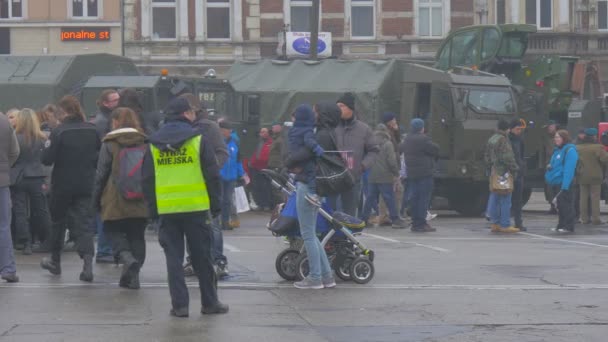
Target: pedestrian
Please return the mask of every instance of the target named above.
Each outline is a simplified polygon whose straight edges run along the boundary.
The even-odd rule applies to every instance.
[[[579,159],[576,174],[576,179],[580,189],[580,216],[581,223],[586,224],[601,225],[600,214],[600,199],[604,170],[608,164],[608,154],[602,145],[597,142],[598,129],[594,128],[588,128],[584,130],[585,136],[581,143],[576,146]],[[591,212],[589,216],[589,208]]]
[[[556,133],[559,129],[559,126],[555,120],[549,120],[547,124],[542,127],[545,128],[546,137],[543,140],[544,160],[544,164],[547,165],[550,163],[554,150],[554,138]],[[549,214],[558,214],[553,200],[556,194],[553,194],[550,186],[545,182],[544,192],[546,201],[550,204]]]
[[[511,121],[510,126],[509,139],[514,155],[515,160],[518,166],[518,170],[514,178],[514,184],[511,203],[512,203],[511,210],[514,220],[514,227],[519,229],[521,231],[527,231],[527,229],[524,225],[522,215],[524,183],[524,178],[526,173],[525,150],[522,135],[525,128],[525,120],[516,118]]]
[[[389,129],[383,124],[379,124],[376,129],[374,135],[380,151],[376,158],[375,162],[370,169],[369,180],[369,197],[365,202],[362,219],[367,222],[372,209],[378,205],[379,196],[381,195],[385,202],[389,212],[391,224],[393,228],[398,229],[406,228],[406,222],[399,217],[395,196],[394,187],[395,181],[399,180],[399,165],[396,158],[393,143],[390,136]]]
[[[69,221],[70,236],[76,241],[76,249],[83,262],[83,268],[79,279],[88,282],[93,282],[93,272],[92,261],[94,253],[93,231],[90,220],[91,199],[96,172],[97,156],[100,146],[100,139],[94,124],[85,121],[85,116],[79,102],[75,97],[69,95],[64,97],[59,101],[58,106],[63,114],[60,125],[53,131],[45,144],[45,148],[42,155],[42,163],[48,166],[53,165],[51,189],[50,212],[52,221],[51,242],[51,257],[42,259],[41,267],[56,275],[61,274],[61,252],[63,247],[66,227]]]
[[[419,118],[415,118],[410,122],[411,131],[402,142],[400,148],[400,152],[404,155],[405,165],[407,169],[408,189],[410,193],[409,204],[412,221],[411,232],[433,232],[437,230],[430,226],[427,221],[427,212],[431,202],[434,182],[433,177],[435,166],[435,162],[439,155],[439,148],[437,144],[433,143],[431,138],[425,134],[425,122]]]
[[[511,215],[512,197],[513,187],[506,192],[498,192],[491,188],[494,177],[502,177],[506,175],[514,180],[517,176],[518,166],[508,135],[510,130],[510,123],[501,118],[498,123],[496,132],[490,138],[487,144],[484,158],[486,163],[490,169],[490,189],[489,204],[491,227],[491,231],[497,233],[516,233],[520,231],[518,228],[511,226]]]
[[[112,130],[105,136],[99,154],[93,196],[93,207],[100,214],[105,234],[110,242],[114,256],[123,266],[122,272],[119,282],[120,287],[132,289],[140,289],[139,272],[144,263],[146,254],[145,230],[148,216],[141,189],[141,164],[144,154],[147,149],[145,142],[146,137],[143,133],[137,114],[125,107],[119,107],[112,112],[110,117]]]
[[[112,120],[111,116],[114,109],[119,107],[120,96],[117,90],[111,89],[104,89],[101,93],[96,103],[98,108],[98,111],[93,118],[92,122],[95,126],[100,138],[104,138],[112,129]],[[111,247],[111,243],[105,234],[102,220],[98,211],[95,213],[91,221],[97,235],[97,244],[96,263],[105,264],[111,264],[115,262],[114,254]]]
[[[59,110],[56,105],[52,104],[46,104],[41,110],[37,112],[37,116],[40,124],[40,130],[48,137],[51,131],[59,125],[59,120],[56,118],[60,115]]]
[[[165,110],[166,116],[165,124],[149,138],[150,148],[144,158],[143,170],[144,174],[143,187],[149,213],[152,218],[160,218],[159,241],[165,253],[172,307],[169,314],[176,317],[189,317],[189,296],[182,265],[184,258],[184,236],[189,247],[193,268],[198,278],[202,305],[201,314],[215,314],[228,312],[228,306],[221,303],[217,296],[216,277],[211,257],[212,233],[209,220],[216,217],[221,213],[220,205],[219,170],[214,151],[197,129],[193,129],[192,125],[196,118],[196,114],[186,99],[178,98],[169,102]]]
[[[0,278],[11,283],[19,282],[13,251],[13,244],[11,234],[11,202],[9,184],[10,186],[10,168],[17,160],[20,153],[19,144],[8,117],[4,115],[0,115]]]
[[[124,107],[129,108],[137,114],[145,134],[149,135],[157,130],[160,122],[160,114],[157,112],[146,112],[140,98],[140,93],[136,89],[130,88],[120,89],[119,96],[118,107]]]
[[[309,268],[309,275],[301,281],[293,283],[295,287],[301,289],[316,289],[331,288],[336,286],[325,250],[321,245],[316,233],[317,211],[320,204],[314,185],[309,186],[314,183],[317,156],[322,155],[323,151],[314,138],[305,143],[305,139],[309,137],[309,132],[315,124],[315,114],[310,105],[301,105],[296,108],[294,125],[289,132],[288,141],[290,157],[303,155],[301,151],[308,148],[309,152],[304,159],[296,160],[288,160],[286,164],[288,168],[299,170],[296,174],[296,206],[301,235],[304,241]]]
[[[18,159],[11,169],[11,187],[16,235],[16,243],[24,245],[23,254],[28,255],[32,254],[34,226],[43,243],[50,238],[51,222],[47,200],[44,191],[45,179],[48,175],[47,170],[41,163],[41,157],[47,137],[41,131],[35,110],[24,108],[16,114],[16,133],[21,153]]]
[[[269,153],[268,168],[275,170],[281,170],[284,166],[281,154],[284,149],[284,144],[282,130],[282,125],[278,122],[273,122],[271,129],[271,134],[272,142]]]
[[[363,173],[371,167],[374,162],[378,152],[378,148],[375,142],[372,129],[365,123],[357,119],[355,112],[355,96],[351,93],[347,92],[337,100],[337,104],[341,111],[341,119],[335,131],[338,150],[344,153],[344,159],[354,178],[354,185],[351,189],[340,194],[339,197],[342,211],[351,216],[357,216],[357,211],[359,207],[361,194],[361,178]]]
[[[395,156],[398,165],[400,166],[400,159],[399,147],[401,140],[401,134],[400,132],[396,114],[391,112],[385,112],[382,116],[382,123],[387,127],[391,142],[394,148]],[[379,216],[379,225],[392,225],[392,222],[389,216],[389,212],[387,209],[386,202],[383,200],[378,202]],[[394,180],[393,188],[396,208],[400,208],[403,195],[403,187],[398,177]]]
[[[271,190],[271,185],[270,181],[261,171],[268,168],[268,164],[270,149],[273,141],[270,136],[268,128],[260,128],[259,135],[260,139],[255,151],[249,161],[249,169],[251,173],[253,194],[254,200],[260,210],[265,211],[270,211],[273,207],[273,200]]]
[[[231,228],[240,228],[240,222],[237,214],[236,207],[233,202],[231,211],[230,222],[229,224]],[[233,127],[231,131],[231,139],[238,145],[240,150],[240,138],[236,130]],[[250,183],[250,179],[245,169],[245,164],[241,163],[245,172],[243,177],[246,179],[245,184],[246,185]],[[217,121],[218,125],[223,121],[227,121],[227,117],[220,117]],[[245,189],[250,189],[246,187]],[[246,195],[249,196],[249,194]]]
[[[556,132],[554,139],[555,148],[549,164],[547,166],[547,170],[545,174],[545,181],[551,187],[551,191],[555,194],[554,200],[559,217],[557,227],[552,230],[554,231],[565,233],[574,231],[576,218],[574,206],[575,206],[572,183],[574,179],[579,158],[576,147],[571,142],[569,134],[566,130],[560,130]]]
[[[6,115],[9,121],[12,128],[15,129],[16,125],[16,119],[17,113],[21,110],[16,108],[10,108],[6,113]]]

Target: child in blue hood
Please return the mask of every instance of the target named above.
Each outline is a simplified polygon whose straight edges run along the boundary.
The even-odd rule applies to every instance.
[[[314,129],[316,121],[316,117],[311,105],[304,104],[297,107],[294,114],[294,123],[288,134],[289,150],[290,155],[301,153],[301,150],[305,148],[312,152],[317,157],[321,156],[324,152],[323,148],[317,143],[315,136]],[[302,161],[298,166],[302,170],[296,175],[296,180],[307,184],[310,190],[311,194],[316,194],[316,158],[312,156]]]
[[[574,179],[575,174],[578,161],[578,155],[576,147],[570,141],[570,137],[568,132],[564,130],[558,130],[554,137],[555,148],[545,175],[545,180],[548,185],[552,187],[553,193],[558,194],[556,197],[559,219],[558,224],[554,231],[561,232],[573,232],[576,220],[575,207],[575,198],[572,184]]]

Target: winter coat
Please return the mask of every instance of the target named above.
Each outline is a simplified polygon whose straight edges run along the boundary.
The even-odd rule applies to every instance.
[[[335,130],[339,123],[341,112],[339,107],[335,103],[331,102],[332,103],[321,103],[316,105],[316,107],[318,114],[316,138],[317,143],[326,151],[338,151],[337,142]]]
[[[587,185],[599,185],[602,183],[604,174],[603,168],[608,164],[608,152],[605,151],[602,145],[594,142],[584,142],[576,147],[578,155],[578,160],[576,178],[578,184]]]
[[[164,124],[159,130],[149,137],[148,142],[162,151],[166,151],[170,149],[178,149],[188,140],[202,134],[195,129],[189,121],[183,118],[168,117]],[[200,159],[201,171],[204,177],[210,202],[210,212],[215,218],[220,212],[220,198],[221,194],[219,170],[214,152],[212,146],[208,142],[206,137],[202,137],[200,147]],[[144,156],[143,171],[143,190],[147,205],[150,217],[155,218],[159,217],[156,202],[155,179],[154,163],[149,149]],[[183,217],[190,217],[192,213],[186,213],[182,214],[173,214],[170,216]]]
[[[132,128],[124,128],[109,132],[103,140],[99,155],[97,166],[93,196],[94,206],[101,215],[102,221],[109,221],[120,220],[130,218],[144,218],[148,217],[146,204],[143,199],[139,200],[128,200],[123,197],[116,186],[115,180],[119,174],[119,162],[118,155],[121,149],[125,147],[134,147],[144,145],[146,139],[145,135]]]
[[[88,196],[92,195],[97,163],[97,157],[101,144],[96,127],[91,123],[69,118],[52,131],[50,136],[46,143],[42,156],[42,163],[48,166],[53,165],[51,189],[55,193],[76,196]]]
[[[278,169],[282,168],[283,166],[282,152],[284,147],[284,143],[282,134],[281,132],[277,134],[273,134],[272,138],[273,140],[269,153],[268,166],[269,168]]]
[[[228,158],[228,152],[227,147],[220,129],[217,123],[208,119],[201,118],[193,124],[194,128],[199,130],[206,139],[211,146],[215,153],[217,163],[220,168],[225,164]]]
[[[11,183],[15,182],[18,178],[43,178],[48,176],[49,174],[48,168],[44,167],[41,162],[42,151],[44,150],[44,140],[38,139],[29,144],[25,143],[25,137],[21,134],[17,134],[17,139],[19,143],[20,151],[19,157],[11,169]]]
[[[514,155],[515,160],[518,166],[518,171],[516,177],[521,178],[525,176],[527,166],[526,165],[525,156],[524,145],[522,137],[514,134],[509,134],[509,139]]]
[[[250,167],[257,170],[262,170],[268,168],[268,162],[270,150],[270,145],[271,147],[273,141],[270,137],[265,140],[260,140],[256,149],[249,162]]]
[[[289,130],[288,137],[289,144],[288,148],[290,156],[302,153],[302,150],[306,150],[315,153],[310,157],[295,164],[289,163],[290,168],[297,167],[302,169],[296,176],[296,180],[300,181],[307,184],[314,184],[316,176],[316,155],[318,155],[322,149],[316,141],[314,130],[315,122],[315,117],[312,110],[309,106],[308,112],[303,111],[300,117],[296,116],[296,121],[294,121],[294,126]]]
[[[578,161],[578,153],[575,145],[571,144],[566,144],[561,147],[555,147],[550,162],[549,167],[545,174],[545,180],[547,184],[555,186],[561,186],[561,190],[569,190],[574,178]]]
[[[511,144],[505,132],[497,131],[488,141],[485,152],[484,158],[487,166],[494,169],[498,175],[503,175],[508,172],[515,178],[519,168]]]
[[[435,162],[439,154],[439,148],[437,144],[433,143],[430,137],[421,133],[409,133],[402,142],[399,150],[404,156],[408,179],[420,179],[434,176]]]
[[[10,171],[11,167],[18,159],[20,152],[19,144],[16,136],[6,115],[0,114],[0,187],[8,187],[10,184]]]
[[[368,170],[373,164],[378,153],[378,147],[375,143],[372,130],[368,125],[354,118],[350,120],[341,120],[335,131],[338,148],[341,151],[352,151],[352,168],[351,172],[354,177],[356,182],[360,180],[363,171]]]
[[[226,142],[227,149],[228,153],[228,157],[226,161],[220,171],[221,179],[224,181],[235,181],[241,178],[244,174],[244,170],[241,161],[240,155],[239,146],[235,140],[231,136]]]
[[[370,170],[369,177],[368,179],[370,183],[391,184],[399,174],[399,166],[396,159],[394,147],[388,130],[386,126],[380,123],[374,133],[374,135],[380,151],[376,158],[376,160]]]

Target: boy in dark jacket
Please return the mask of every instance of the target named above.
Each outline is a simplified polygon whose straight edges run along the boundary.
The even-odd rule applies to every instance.
[[[289,143],[289,154],[295,154],[303,148],[306,148],[313,152],[317,157],[322,155],[324,152],[323,148],[318,144],[315,138],[314,129],[316,119],[312,107],[306,103],[296,108],[294,126],[290,130],[288,135]],[[311,193],[316,195],[316,164],[313,159],[311,159],[299,166],[301,170],[296,177],[297,180],[307,183]]]

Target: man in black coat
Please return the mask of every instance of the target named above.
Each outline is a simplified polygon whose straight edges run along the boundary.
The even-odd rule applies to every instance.
[[[514,218],[514,227],[520,229],[520,231],[527,231],[523,224],[522,214],[523,202],[524,179],[525,173],[524,144],[522,137],[524,127],[524,122],[519,119],[513,119],[510,124],[510,129],[509,138],[516,162],[519,168],[519,170],[514,179],[514,187],[512,195],[512,206],[511,211]]]
[[[426,220],[427,212],[432,198],[433,186],[433,177],[435,165],[435,161],[439,155],[439,148],[437,144],[433,143],[431,138],[425,134],[424,122],[421,118],[416,118],[411,121],[411,132],[400,145],[400,152],[404,154],[405,162],[407,170],[408,181],[408,185],[411,195],[410,209],[412,220],[411,232],[433,232],[437,230],[429,226]]]

